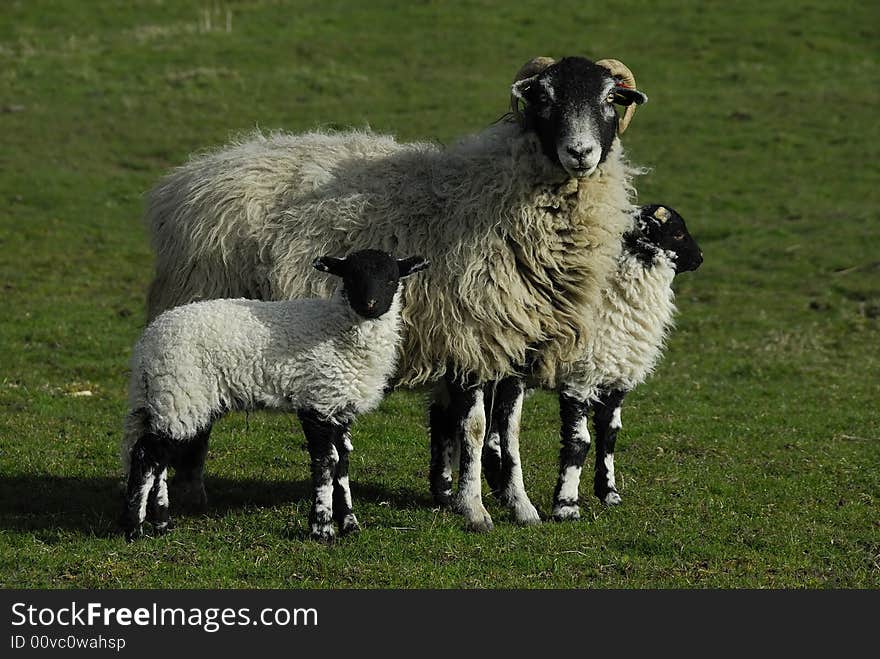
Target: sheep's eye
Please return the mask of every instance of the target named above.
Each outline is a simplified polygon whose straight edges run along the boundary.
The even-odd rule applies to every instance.
[[[679,241],[684,240],[685,236],[684,232],[677,232],[677,233],[673,235],[673,239]]]
[[[613,103],[615,98],[615,94],[612,92],[607,95],[605,100],[609,103]]]
[[[538,98],[539,103],[544,104],[548,103],[549,101],[549,96],[545,93],[541,93]]]

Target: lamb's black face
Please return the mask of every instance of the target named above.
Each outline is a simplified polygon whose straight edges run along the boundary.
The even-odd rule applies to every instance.
[[[423,257],[413,257],[397,260],[387,253],[376,250],[362,250],[351,254],[344,258],[326,256],[315,259],[314,268],[342,277],[344,290],[349,303],[356,313],[366,319],[375,319],[385,314],[391,306],[401,279],[428,267],[428,263]]]
[[[667,206],[659,205],[647,205],[640,208],[639,225],[645,239],[652,244],[675,255],[675,266],[676,272],[694,271],[703,263],[703,255],[697,243],[688,231],[683,218],[673,209]]]
[[[588,177],[606,158],[616,135],[619,118],[614,106],[645,102],[648,98],[637,90],[625,87],[604,67],[580,57],[566,57],[553,64],[537,75],[515,83],[511,92],[525,103],[526,127],[535,131],[541,142],[545,155],[562,166],[568,174],[576,178]]]

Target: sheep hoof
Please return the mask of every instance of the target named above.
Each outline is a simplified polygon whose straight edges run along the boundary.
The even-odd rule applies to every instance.
[[[541,524],[542,521],[538,512],[534,505],[530,501],[526,500],[515,503],[512,508],[514,519],[518,524],[525,526],[533,526]]]
[[[340,524],[340,535],[347,535],[359,532],[361,528],[354,514],[353,513],[346,515]]]
[[[578,505],[558,505],[553,508],[552,517],[556,522],[579,520],[580,518],[580,509]]]
[[[433,492],[433,499],[435,506],[445,509],[450,509],[453,505],[453,497],[451,491],[446,491],[442,492]]]
[[[175,494],[175,506],[179,505],[183,509],[193,512],[203,513],[207,511],[208,505],[207,497],[203,481],[187,481],[175,479],[174,484],[177,490]]]
[[[171,530],[171,522],[170,518],[166,520],[161,522],[154,522],[153,524],[154,534],[158,536],[163,535]]]
[[[126,542],[132,542],[139,539],[143,537],[143,529],[141,524],[134,527],[125,529],[124,532]]]
[[[620,494],[615,491],[609,491],[605,496],[603,500],[603,504],[610,506],[615,506],[620,504],[622,500]]]
[[[494,527],[491,517],[483,505],[481,498],[477,496],[470,498],[464,498],[460,492],[453,502],[453,507],[455,511],[461,514],[466,518],[468,531],[483,532],[491,531]]]
[[[335,538],[335,533],[332,526],[328,525],[312,525],[310,536],[312,540],[328,544],[332,544]]]

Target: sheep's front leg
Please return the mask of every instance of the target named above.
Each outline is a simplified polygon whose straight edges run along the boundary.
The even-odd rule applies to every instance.
[[[353,512],[349,478],[349,458],[352,448],[350,426],[346,426],[335,436],[335,446],[339,457],[333,481],[333,516],[339,526],[340,534],[344,535],[359,531],[360,526]]]
[[[497,415],[493,414],[492,406],[495,400],[496,383],[492,382],[484,386],[484,404],[486,412],[488,427],[488,431],[485,439],[482,456],[482,462],[483,472],[491,491],[496,497],[500,497],[504,487],[502,472],[503,468],[501,430]]]
[[[460,469],[458,491],[455,501],[456,509],[465,516],[470,530],[479,531],[489,531],[494,527],[490,516],[483,505],[481,493],[481,456],[486,428],[486,418],[482,385],[469,385],[463,386],[453,381],[447,380],[450,397],[449,411],[454,430],[453,441],[460,446]]]
[[[561,441],[559,474],[555,490],[552,517],[558,521],[580,519],[579,497],[578,490],[582,470],[590,445],[588,422],[590,407],[589,401],[579,399],[561,391],[559,398],[561,429]]]
[[[175,470],[175,476],[173,481],[176,491],[176,501],[189,509],[202,512],[207,509],[207,499],[204,481],[204,471],[208,448],[211,426],[208,426],[197,434],[194,438],[176,449],[171,465]]]
[[[147,432],[133,444],[130,456],[123,513],[120,521],[126,540],[131,541],[143,536],[143,526],[151,496],[158,497],[163,490],[166,496],[164,502],[153,499],[154,506],[163,503],[167,513],[167,491],[162,486],[168,462],[168,443],[155,434]],[[164,530],[164,526],[159,530]]]
[[[167,480],[167,468],[163,467],[155,479],[152,487],[148,496],[147,518],[150,521],[157,533],[161,534],[168,530],[171,521]]]
[[[341,428],[330,419],[319,414],[313,410],[300,410],[298,413],[307,442],[311,463],[313,501],[309,517],[311,539],[330,542],[334,539],[333,514],[333,483],[339,458],[336,446],[336,435],[341,433]]]
[[[627,392],[620,390],[611,390],[602,394],[595,407],[594,416],[594,425],[596,433],[596,446],[594,488],[595,495],[604,503],[608,505],[617,505],[621,503],[621,498],[616,488],[614,461],[614,449],[618,433],[622,426],[621,421],[621,407],[623,399]]]
[[[497,493],[500,501],[507,505],[513,513],[515,521],[524,525],[539,524],[541,520],[536,509],[529,499],[525,490],[520,456],[519,443],[520,422],[525,389],[523,381],[519,378],[511,377],[500,380],[494,390],[492,410],[492,426],[496,428],[500,442],[501,471]]]

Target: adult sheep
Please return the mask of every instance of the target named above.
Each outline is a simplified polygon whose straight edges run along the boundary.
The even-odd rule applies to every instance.
[[[254,135],[191,160],[165,178],[149,195],[146,216],[156,254],[156,274],[149,293],[149,316],[195,299],[240,296],[267,299],[330,295],[333,283],[310,268],[316,255],[374,247],[394,253],[420,253],[433,263],[429,274],[406,290],[402,315],[404,335],[397,385],[412,386],[446,377],[449,407],[462,448],[462,465],[456,504],[473,530],[489,530],[493,524],[480,499],[480,458],[486,421],[482,401],[482,384],[519,371],[525,364],[539,381],[553,383],[557,366],[577,358],[590,331],[589,314],[611,269],[632,207],[634,169],[626,163],[618,136],[645,95],[636,89],[632,73],[618,61],[569,57],[556,61],[540,57],[524,66],[510,90],[514,111],[509,119],[445,148],[429,143],[397,143],[392,137],[359,132]],[[206,447],[200,446],[177,469],[204,501],[201,473]],[[538,522],[537,513],[524,493],[511,504],[518,522]],[[432,487],[437,498],[451,497],[451,482],[434,479]],[[620,120],[613,104],[628,107]]]

